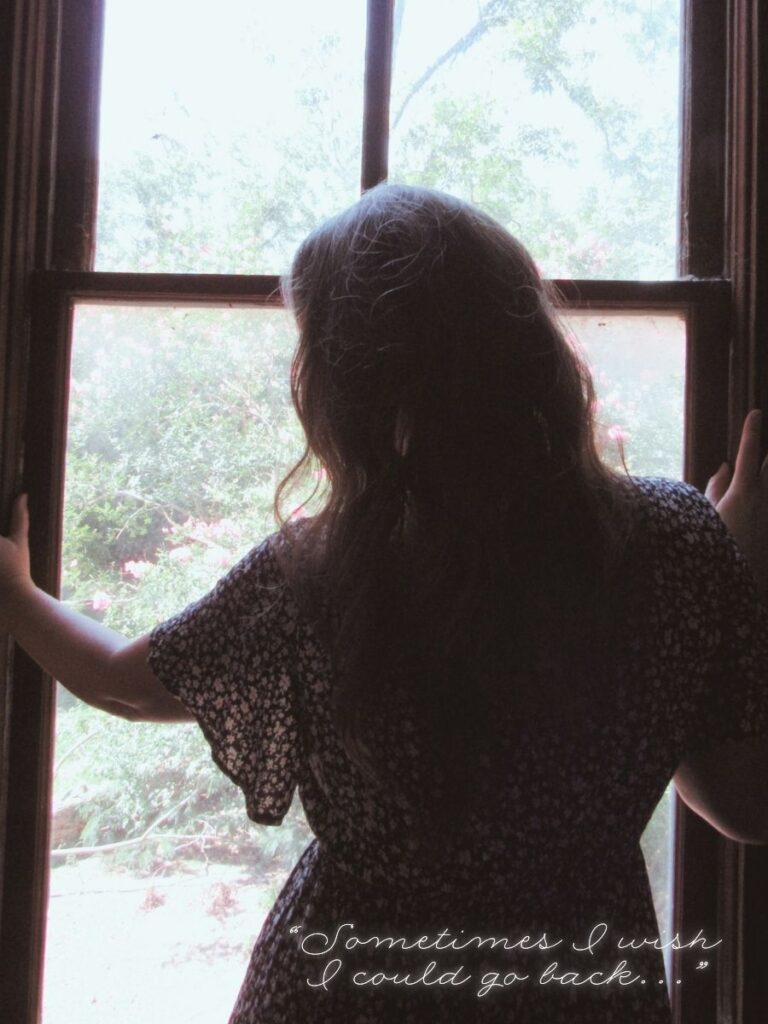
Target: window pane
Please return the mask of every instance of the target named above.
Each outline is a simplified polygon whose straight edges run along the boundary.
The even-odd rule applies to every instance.
[[[622,447],[627,470],[635,475],[683,478],[684,434],[685,319],[678,313],[633,314],[594,310],[587,312],[570,311],[562,319],[591,365],[597,393],[597,422],[598,440],[604,457],[611,465],[620,466]]]
[[[359,189],[365,4],[355,0],[265,2],[222,0],[214,5],[178,0],[107,0],[100,128],[100,174],[96,266],[100,270],[189,272],[280,273],[286,268],[295,246],[316,222],[354,201]]]
[[[676,274],[675,248],[677,213],[680,1],[672,0],[527,0],[521,3],[425,0],[399,0],[396,10],[390,178],[439,188],[477,203],[511,229],[531,249],[547,277],[666,278]]]
[[[624,462],[628,471],[636,476],[663,476],[680,479],[683,471],[684,447],[684,390],[686,331],[684,318],[678,313],[631,314],[592,311],[569,313],[562,319],[591,364],[597,392],[598,408],[598,436],[604,460],[618,468]],[[643,835],[642,846],[650,879],[660,932],[670,938],[673,934],[672,900],[674,826],[673,789],[670,783]],[[667,973],[669,978],[671,953],[667,952]]]
[[[82,305],[76,309],[66,479],[63,599],[127,635],[139,635],[210,588],[237,558],[274,529],[271,507],[276,482],[302,449],[288,393],[289,363],[295,341],[292,319],[284,312],[253,309],[174,309]],[[52,871],[45,974],[45,1024],[187,1021],[196,1024],[220,1024],[229,1017],[257,933],[287,874],[310,838],[298,798],[280,829],[254,826],[246,817],[242,795],[216,768],[200,731],[193,725],[143,725],[111,717],[78,702],[59,687],[55,760]],[[93,850],[114,843],[113,852]]]

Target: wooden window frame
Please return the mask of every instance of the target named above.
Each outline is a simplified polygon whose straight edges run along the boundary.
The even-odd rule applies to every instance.
[[[5,0],[0,27],[0,173],[0,412],[4,445],[0,454],[0,496],[4,513],[22,478],[35,510],[32,541],[34,578],[51,593],[57,591],[71,313],[75,301],[279,305],[276,277],[100,273],[92,270],[96,191],[97,125],[102,22],[101,0]],[[768,68],[768,35],[759,0],[682,0],[684,30],[680,279],[666,282],[557,281],[568,307],[620,311],[680,310],[688,322],[685,478],[700,487],[728,450],[732,454],[743,412],[756,403],[768,409],[765,369],[768,334],[768,198],[768,89],[760,68]],[[40,1019],[42,963],[47,893],[53,690],[44,674],[20,651],[9,644],[0,654],[0,883],[0,1005],[16,1024],[35,1024]],[[725,939],[716,969],[688,984],[679,959],[673,963],[674,1024],[748,1024],[768,1017],[768,976],[759,960],[768,916],[768,848],[743,846],[726,840],[681,806],[676,823],[675,927],[685,936],[698,931]],[[392,36],[393,0],[367,0],[368,13],[361,182],[364,189],[386,178]]]

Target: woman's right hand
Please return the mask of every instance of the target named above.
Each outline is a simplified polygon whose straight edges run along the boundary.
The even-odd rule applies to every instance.
[[[28,533],[29,519],[28,513],[27,494],[22,494],[15,499],[12,510],[9,536],[0,536],[0,626],[7,629],[10,607],[18,590],[31,585]]]
[[[768,595],[768,455],[760,461],[762,414],[755,408],[745,418],[733,473],[727,463],[723,463],[709,481],[705,492],[742,551],[756,579],[762,595]]]

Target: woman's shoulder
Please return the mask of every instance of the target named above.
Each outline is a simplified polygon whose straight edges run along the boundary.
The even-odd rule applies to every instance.
[[[738,557],[735,542],[709,499],[697,487],[682,481],[659,477],[632,477],[631,481],[635,507],[636,539],[640,540],[639,549],[643,559],[651,555],[666,577],[665,565],[672,575],[686,574],[693,571],[710,575],[718,563],[731,562]]]
[[[634,491],[661,502],[680,502],[684,503],[704,498],[703,494],[693,485],[678,479],[659,476],[633,476],[627,477]]]
[[[273,582],[283,585],[287,583],[286,568],[289,562],[299,549],[300,543],[304,538],[311,523],[311,519],[302,519],[286,524],[283,528],[268,535],[251,547],[240,559],[230,572],[236,575],[261,575],[272,578]]]
[[[296,616],[291,591],[284,568],[285,551],[288,541],[281,532],[275,532],[265,537],[248,548],[216,583],[211,590],[187,609],[185,615],[197,609],[207,608],[228,611],[233,614],[278,614]]]
[[[633,477],[629,478],[632,492],[639,512],[644,515],[657,530],[699,529],[705,532],[718,527],[722,528],[722,523],[716,511],[704,494],[693,485],[682,481],[664,477]]]
[[[322,571],[317,568],[317,539],[313,530],[316,521],[310,516],[287,522],[280,530],[269,535],[248,553],[243,560],[246,572],[263,586],[269,587],[275,594],[279,593],[284,612],[305,625],[316,625],[321,622],[326,611],[327,595]]]

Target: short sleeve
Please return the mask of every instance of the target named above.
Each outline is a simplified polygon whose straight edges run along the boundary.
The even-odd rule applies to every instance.
[[[279,825],[290,806],[297,781],[300,753],[292,673],[292,654],[296,620],[295,605],[276,558],[273,536],[247,554],[209,593],[178,614],[155,627],[150,635],[149,665],[165,687],[193,713],[210,745],[214,761],[244,792],[248,816],[257,823]]]
[[[768,609],[760,596],[750,568],[732,536],[708,500],[692,488],[686,488],[691,505],[689,509],[697,521],[693,532],[696,539],[698,574],[693,591],[694,605],[700,601],[701,608],[680,609],[702,628],[700,647],[707,652],[696,687],[695,702],[687,708],[686,735],[687,754],[712,743],[768,735]]]

